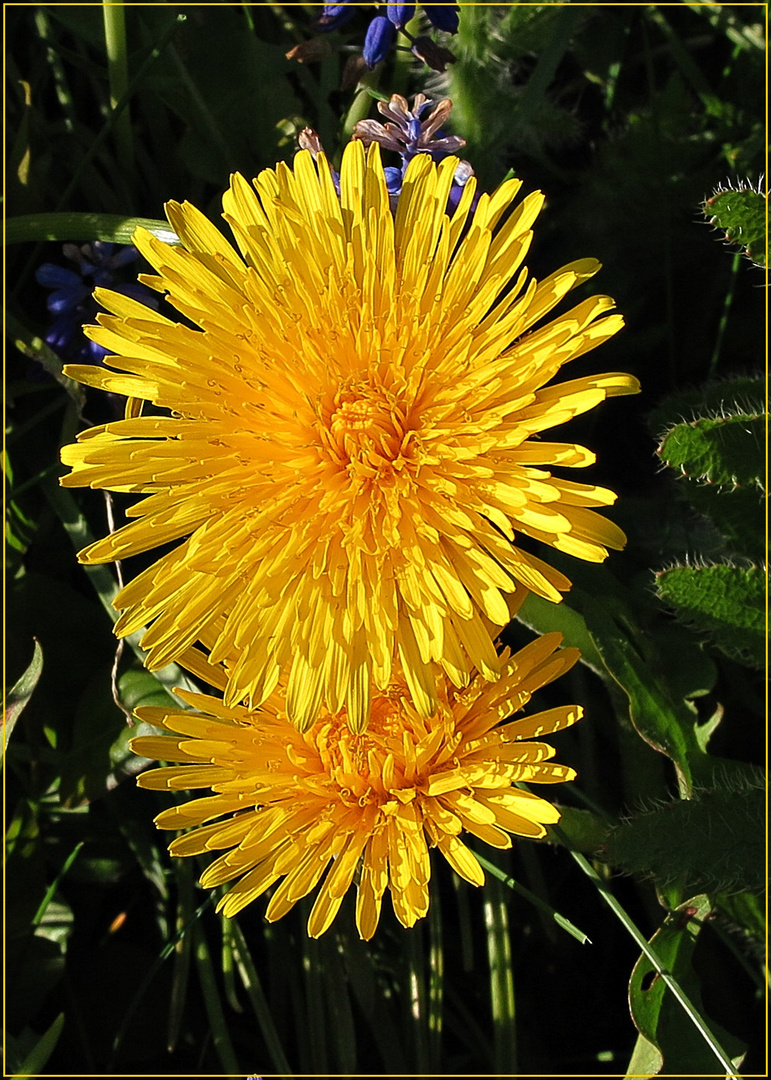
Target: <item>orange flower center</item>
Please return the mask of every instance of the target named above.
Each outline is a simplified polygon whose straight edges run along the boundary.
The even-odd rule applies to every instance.
[[[337,465],[364,479],[390,480],[409,463],[413,444],[413,432],[404,406],[393,393],[380,386],[373,386],[365,382],[357,382],[340,388],[335,395],[330,408],[322,410],[322,438],[332,458]]]
[[[320,720],[305,737],[319,755],[309,769],[310,774],[329,777],[331,790],[348,806],[382,805],[393,799],[393,790],[412,789],[407,797],[411,799],[424,778],[417,775],[415,767],[415,747],[424,733],[414,729],[405,716],[399,693],[393,697],[377,696],[373,702],[371,718],[367,730],[360,734],[352,734],[344,714]]]

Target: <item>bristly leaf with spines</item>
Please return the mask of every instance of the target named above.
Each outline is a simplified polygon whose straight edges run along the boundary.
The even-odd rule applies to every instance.
[[[688,423],[677,424],[665,434],[657,451],[662,460],[673,468],[679,468],[685,476],[707,483],[733,488],[744,486],[755,486],[762,491],[764,486],[764,446],[766,418],[762,413],[756,414],[738,413],[718,418],[701,417]]]
[[[740,659],[757,668],[762,668],[765,660],[765,599],[766,571],[758,566],[742,567],[726,563],[716,565],[688,566],[680,565],[656,573],[658,596],[674,610],[680,621],[708,634],[721,651],[733,658]]]
[[[694,789],[694,798],[677,800],[634,816],[618,825],[611,833],[603,849],[603,857],[610,863],[629,873],[652,878],[662,885],[678,883],[685,889],[702,889],[709,892],[736,890],[762,891],[765,886],[765,783],[761,773],[747,765],[745,775],[735,774],[711,790]]]
[[[727,187],[719,187],[711,197],[704,202],[702,210],[710,223],[723,231],[727,242],[742,247],[746,256],[757,265],[765,268],[767,257],[766,218],[767,204],[767,195],[746,183],[740,181],[735,189],[729,182]]]
[[[765,433],[768,418],[764,411],[765,384],[759,377],[743,376],[678,395],[664,402],[650,415],[652,430],[666,429],[660,440],[658,454],[665,463],[679,470],[688,483],[679,490],[698,512],[709,518],[723,537],[728,551],[757,562],[765,561],[766,549],[763,504],[765,489]]]

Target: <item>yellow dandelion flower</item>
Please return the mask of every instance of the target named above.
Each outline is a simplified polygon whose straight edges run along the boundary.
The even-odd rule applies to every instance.
[[[107,367],[69,366],[66,374],[86,384],[153,403],[171,414],[131,417],[87,430],[61,454],[72,470],[61,483],[146,494],[127,514],[135,520],[79,553],[84,564],[109,561],[181,541],[119,592],[117,634],[128,635],[151,623],[142,640],[151,668],[161,667],[199,641],[228,666],[227,704],[260,704],[288,671],[288,711],[302,730],[311,724],[323,702],[332,714],[345,708],[354,731],[367,726],[373,687],[385,690],[398,660],[418,711],[425,719],[436,713],[438,664],[459,688],[475,669],[492,681],[501,669],[491,640],[529,589],[556,602],[570,581],[518,545],[519,533],[586,560],[600,561],[626,541],[623,532],[591,509],[615,501],[612,491],[552,476],[551,466],[586,467],[595,457],[580,445],[543,441],[539,434],[612,396],[637,392],[637,380],[625,374],[588,375],[547,387],[561,367],[612,336],[623,324],[609,297],[595,295],[538,328],[544,316],[600,267],[594,259],[580,260],[536,283],[522,266],[543,196],[535,192],[510,209],[521,182],[510,179],[472,206],[476,183],[471,177],[454,212],[446,213],[457,158],[436,165],[423,153],[409,164],[395,213],[390,208],[379,148],[354,142],[345,149],[338,191],[324,154],[298,153],[293,166],[264,170],[252,184],[235,174],[222,202],[241,254],[191,204],[167,204],[168,219],[183,243],[171,247],[139,229],[134,242],[159,274],[143,278],[200,329],[173,322],[120,293],[96,291],[107,311],[88,335],[108,350]]]
[[[429,907],[430,848],[437,847],[455,871],[472,884],[481,885],[485,876],[477,859],[459,837],[465,831],[498,848],[511,847],[510,834],[538,839],[561,816],[553,804],[513,784],[523,781],[545,785],[573,779],[574,770],[551,762],[553,747],[533,739],[556,731],[579,720],[581,709],[571,704],[501,724],[526,704],[533,692],[565,672],[578,659],[578,649],[557,650],[560,634],[543,635],[515,655],[501,653],[501,678],[492,684],[478,676],[460,691],[445,678],[440,681],[437,710],[431,718],[420,717],[411,702],[406,682],[399,680],[374,697],[369,727],[362,734],[352,732],[343,713],[325,712],[303,733],[287,717],[285,694],[276,690],[257,712],[205,695],[176,691],[197,712],[150,707],[137,709],[138,718],[171,731],[175,736],[140,736],[131,741],[135,754],[181,763],[146,771],[137,779],[140,786],[158,790],[212,789],[214,794],[179,804],[155,817],[160,829],[193,829],[170,843],[171,854],[182,856],[224,851],[203,873],[200,883],[208,888],[239,879],[217,906],[230,917],[281,880],[267,907],[266,918],[277,921],[322,881],[308,921],[308,933],[316,938],[329,927],[355,877],[358,891],[356,918],[360,936],[369,940],[377,928],[384,891],[389,888],[396,917],[410,927]]]

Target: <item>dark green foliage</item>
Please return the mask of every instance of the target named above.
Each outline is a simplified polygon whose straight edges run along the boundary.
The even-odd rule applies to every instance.
[[[740,413],[755,416],[763,412],[766,395],[766,380],[759,376],[739,375],[720,381],[709,381],[696,388],[692,388],[668,396],[649,414],[648,423],[652,433],[659,434],[679,423],[687,423],[704,416],[722,417]]]
[[[766,486],[765,438],[768,419],[760,403],[761,380],[744,378],[708,387],[702,392],[664,403],[653,416],[656,420],[702,409],[720,409],[720,416],[699,416],[668,428],[657,450],[661,460],[681,473],[679,491],[697,511],[707,516],[723,539],[723,547],[732,555],[763,564],[765,559],[764,499]],[[706,633],[724,653],[762,669],[766,655],[765,616],[766,574],[760,565],[742,565],[734,560],[714,564],[702,559],[696,563],[678,564],[656,574],[657,593],[682,621],[697,631]]]

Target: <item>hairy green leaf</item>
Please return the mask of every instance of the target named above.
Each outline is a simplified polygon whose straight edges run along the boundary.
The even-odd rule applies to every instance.
[[[747,256],[758,265],[766,267],[766,225],[767,199],[763,193],[743,184],[737,189],[720,189],[704,203],[703,212],[711,224],[724,231],[726,242],[743,247]]]
[[[766,394],[766,384],[764,376],[736,376],[722,381],[708,382],[699,387],[686,390],[665,398],[648,416],[648,427],[654,435],[659,436],[676,424],[706,416],[726,416],[739,413],[754,415],[763,413]]]
[[[693,799],[679,800],[635,816],[615,827],[606,841],[604,853],[610,863],[630,873],[653,878],[664,886],[679,881],[689,890],[716,892],[735,890],[762,891],[765,885],[764,804],[763,780],[747,767],[746,784],[737,783],[734,777],[724,786],[708,791],[696,790]]]
[[[687,487],[687,499],[695,510],[710,521],[722,538],[722,549],[713,553],[721,556],[726,554],[742,556],[757,562],[764,562],[767,554],[767,543],[765,530],[764,495],[758,488],[744,487],[727,490],[708,485],[693,484],[689,483]]]
[[[755,666],[762,667],[765,659],[765,602],[766,574],[761,568],[721,564],[700,566],[676,566],[656,574],[658,596],[674,609],[680,619],[697,630],[707,632],[722,651],[733,657],[744,658]]]
[[[732,487],[745,486],[763,487],[765,471],[764,443],[767,418],[763,415],[738,414],[730,416],[713,418],[703,417],[686,424],[678,424],[665,435],[657,452],[664,462],[674,468],[679,468],[685,476],[714,484]]]

